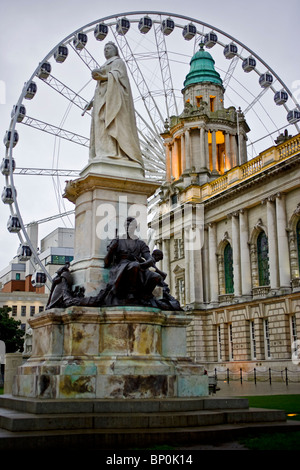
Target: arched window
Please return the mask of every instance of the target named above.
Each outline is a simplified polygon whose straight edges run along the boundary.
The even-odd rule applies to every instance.
[[[297,245],[298,259],[298,263],[299,269],[300,271],[300,220],[299,220],[296,226],[296,235]]]
[[[257,251],[258,263],[259,285],[262,286],[267,286],[270,284],[269,273],[269,267],[268,238],[264,231],[261,231],[257,239]]]
[[[233,263],[232,248],[231,246],[228,242],[224,250],[224,264],[225,286],[225,292],[226,294],[230,294],[234,292],[234,288],[233,267]]]

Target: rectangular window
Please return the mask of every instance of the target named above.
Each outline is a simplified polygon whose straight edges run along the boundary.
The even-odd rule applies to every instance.
[[[218,361],[221,361],[222,359],[222,344],[221,331],[221,327],[219,324],[217,327],[217,343],[218,357]]]
[[[16,279],[18,282],[21,278],[21,274],[20,273],[16,273]]]
[[[181,305],[185,305],[185,283],[184,278],[177,278],[176,287],[176,295],[177,299]]]
[[[184,258],[184,239],[180,238],[174,238],[174,259]]]
[[[56,255],[52,255],[51,258],[51,264],[59,265],[63,265],[68,262],[70,262],[73,260],[73,256]]]
[[[26,306],[21,306],[21,316],[26,316]]]
[[[256,359],[256,342],[255,331],[255,327],[254,320],[253,320],[251,321],[250,322],[250,333],[251,355],[251,359],[254,360]]]
[[[43,306],[39,306],[39,313],[44,311],[44,307]]]
[[[297,352],[298,348],[297,337],[296,316],[294,315],[293,314],[290,318],[291,330],[291,336],[292,354]]]
[[[270,343],[269,328],[269,324],[268,319],[265,319],[264,322],[264,328],[265,346],[265,357],[266,359],[270,359],[271,357]]]
[[[35,306],[30,306],[30,316],[34,316],[35,312]]]
[[[229,324],[228,327],[228,331],[229,349],[229,361],[233,361],[234,360],[233,349],[233,339],[232,328],[232,324]]]
[[[14,305],[12,307],[12,316],[16,316],[17,314],[17,307],[18,306]]]

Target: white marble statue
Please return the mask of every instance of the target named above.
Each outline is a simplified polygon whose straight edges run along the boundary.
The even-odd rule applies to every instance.
[[[90,161],[95,160],[101,160],[109,158],[130,160],[143,165],[137,130],[131,89],[125,64],[119,56],[117,47],[114,43],[110,42],[105,45],[104,53],[106,60],[105,64],[101,67],[92,71],[92,76],[97,82],[93,102],[90,103],[90,109],[93,105],[91,128],[90,145],[90,153],[89,157]]]

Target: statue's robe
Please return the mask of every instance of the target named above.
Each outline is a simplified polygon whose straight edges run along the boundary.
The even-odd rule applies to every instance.
[[[108,80],[103,81],[98,79],[93,102],[90,142],[90,161],[94,159],[113,158],[123,158],[128,159],[143,165],[137,130],[132,94],[129,80],[125,64],[118,56],[114,56],[107,61],[101,68]]]

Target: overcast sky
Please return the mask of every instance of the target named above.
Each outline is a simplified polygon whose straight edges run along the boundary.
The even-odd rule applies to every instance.
[[[105,16],[134,11],[159,11],[179,14],[198,19],[228,33],[246,45],[267,62],[294,93],[299,102],[300,97],[299,34],[300,6],[299,0],[292,0],[265,2],[258,0],[245,1],[237,0],[215,0],[210,2],[197,0],[151,0],[151,2],[130,0],[125,1],[77,0],[0,0],[0,35],[1,39],[0,60],[0,117],[2,154],[1,161],[6,153],[2,142],[5,132],[9,128],[11,110],[21,94],[23,85],[33,73],[39,63],[55,45],[72,32],[87,24]],[[6,226],[9,215],[9,208],[0,201],[0,270],[2,270],[15,255],[19,242],[18,235],[8,233]],[[18,192],[18,198],[29,213],[25,213],[24,223],[39,219],[41,211],[36,209],[39,197],[35,192],[35,182],[33,178],[24,191]],[[23,154],[20,140],[18,151],[18,159],[17,166],[43,167],[43,156],[46,149],[40,144],[35,150],[36,159],[28,166],[27,148],[23,146]],[[61,222],[57,221],[42,229],[47,233],[57,226],[62,226]],[[46,192],[51,183],[44,177],[43,184]],[[5,183],[4,177],[0,174],[3,181],[2,188]],[[24,165],[20,161],[24,156]]]

